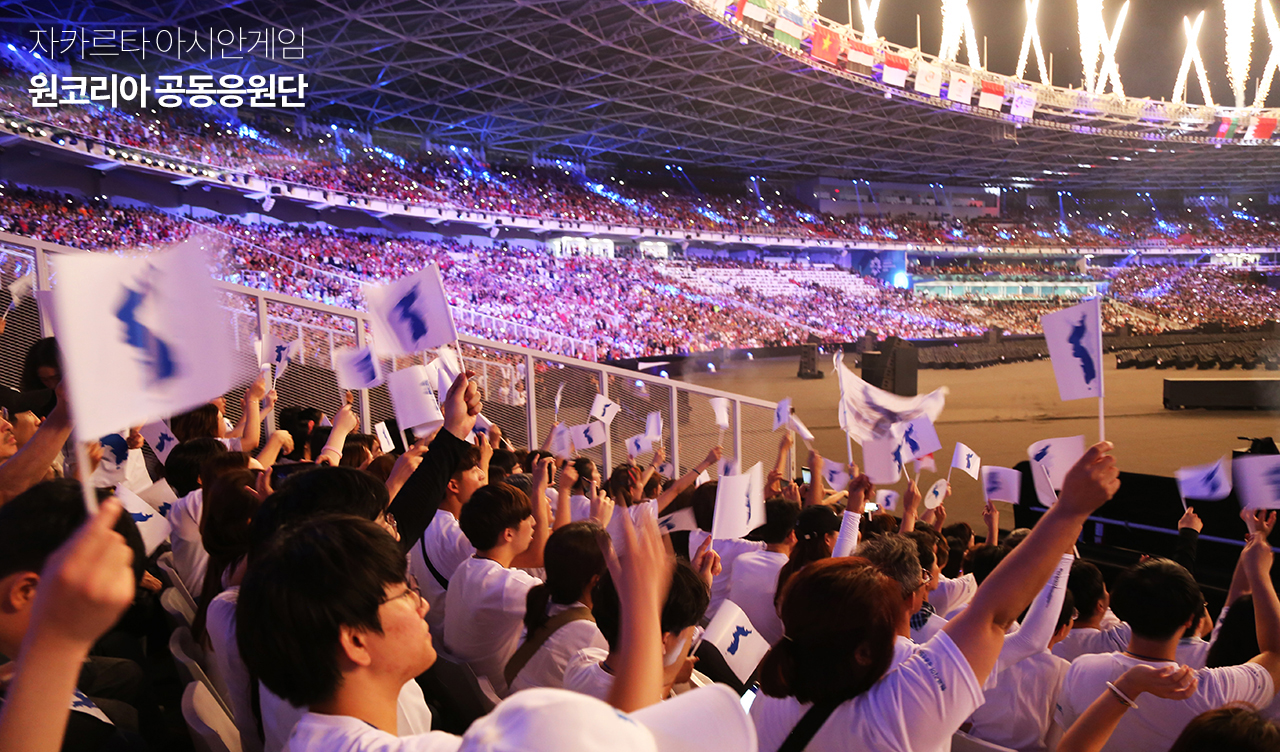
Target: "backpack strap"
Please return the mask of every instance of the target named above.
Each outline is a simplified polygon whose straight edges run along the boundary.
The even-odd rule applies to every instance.
[[[813,705],[798,722],[779,748],[778,752],[802,752],[834,711],[842,702],[829,702]]]
[[[595,621],[590,609],[580,606],[563,611],[550,619],[541,627],[530,634],[526,640],[513,655],[506,665],[504,672],[504,677],[509,687],[521,670],[546,641],[559,629],[565,625],[575,621]]]

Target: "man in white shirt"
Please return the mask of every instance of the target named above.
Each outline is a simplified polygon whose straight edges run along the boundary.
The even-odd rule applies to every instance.
[[[1132,628],[1132,636],[1122,653],[1084,655],[1074,661],[1065,678],[1058,707],[1058,722],[1065,730],[1122,674],[1136,664],[1173,664],[1180,637],[1200,619],[1204,603],[1198,584],[1182,566],[1165,559],[1151,559],[1123,573],[1116,583],[1114,602],[1117,614]],[[1267,545],[1252,545],[1246,548],[1241,565],[1246,570],[1255,600],[1258,644],[1263,652],[1244,665],[1197,670],[1198,687],[1194,695],[1183,701],[1146,696],[1138,707],[1127,712],[1103,749],[1115,752],[1161,752],[1167,750],[1185,726],[1198,714],[1236,702],[1264,708],[1273,698],[1276,680],[1280,677],[1280,605],[1270,579],[1271,551]]]
[[[916,640],[911,622],[926,601],[930,573],[921,567],[916,542],[907,537],[896,535],[889,535],[860,542],[855,555],[868,559],[872,565],[899,585],[905,606],[901,621],[897,627],[894,664],[906,659],[914,651],[912,646],[922,644],[928,640]]]
[[[719,574],[713,577],[711,586],[710,603],[706,614],[708,619],[713,618],[720,605],[726,599],[734,565],[739,557],[744,554],[764,550],[765,543],[738,538],[713,540],[712,547],[719,556],[722,568]],[[688,558],[693,561],[701,547],[710,537],[714,516],[715,500],[718,486],[715,481],[698,486],[694,492],[692,504],[698,529],[690,532],[688,540]]]
[[[444,645],[449,654],[468,664],[478,677],[486,677],[499,696],[506,692],[505,666],[518,647],[528,591],[542,581],[512,566],[513,561],[524,553],[522,566],[537,568],[543,566],[543,552],[550,533],[550,514],[546,498],[546,473],[535,472],[533,499],[507,484],[486,486],[476,491],[463,509],[458,523],[478,553],[459,565],[450,580],[445,599]]]
[[[746,553],[738,557],[734,565],[726,598],[739,606],[760,634],[772,645],[783,637],[783,629],[774,604],[779,572],[787,562],[796,542],[795,525],[801,508],[794,502],[778,497],[767,501],[765,505],[765,524],[750,536],[765,543],[765,550]]]
[[[444,618],[446,612],[445,595],[449,580],[459,564],[475,555],[476,551],[463,533],[458,523],[462,508],[470,499],[473,493],[488,482],[481,463],[480,451],[475,447],[467,447],[446,486],[445,496],[422,537],[410,551],[409,572],[413,574],[430,606],[427,615],[427,620],[433,636],[436,640],[442,639]]]

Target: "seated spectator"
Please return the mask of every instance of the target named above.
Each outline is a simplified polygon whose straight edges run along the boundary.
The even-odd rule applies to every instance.
[[[779,497],[767,501],[765,505],[765,524],[755,530],[749,537],[765,542],[764,550],[744,553],[735,562],[726,598],[738,605],[763,637],[771,644],[782,638],[782,626],[775,607],[775,598],[779,572],[788,561],[796,542],[796,521],[801,511],[798,504]]]

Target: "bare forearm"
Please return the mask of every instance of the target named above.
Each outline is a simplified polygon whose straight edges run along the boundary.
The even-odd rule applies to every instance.
[[[1063,736],[1057,747],[1058,752],[1097,752],[1102,749],[1129,708],[1117,699],[1110,690],[1104,690],[1100,696],[1081,714]]]
[[[654,646],[662,644],[661,625],[655,615],[659,612],[660,606],[644,610],[643,614],[629,613],[624,609],[619,638],[619,662],[615,667],[616,677],[608,696],[608,703],[623,712],[632,712],[660,702],[662,698],[664,677],[662,655]]]
[[[1250,578],[1252,589],[1255,614],[1255,625],[1260,652],[1280,653],[1280,603],[1268,572],[1261,576]]]
[[[241,441],[242,450],[246,452],[252,452],[259,446],[261,439],[261,426],[260,403],[255,399],[249,398],[244,418],[245,424],[244,432]]]
[[[707,470],[709,466],[705,462],[695,467],[674,482],[656,498],[656,510],[659,514],[683,491],[694,484],[701,473]]]
[[[7,461],[0,465],[0,495],[0,502],[8,500],[43,480],[54,460],[71,435],[71,423],[64,418],[55,419],[54,415],[50,415],[23,447]]]
[[[75,649],[46,645],[36,636],[22,652],[18,660],[16,677],[7,691],[3,711],[0,715],[0,752],[56,752],[61,748],[77,679],[89,646]]]

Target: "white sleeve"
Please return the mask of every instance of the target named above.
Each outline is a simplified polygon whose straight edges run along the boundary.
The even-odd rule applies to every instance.
[[[1055,630],[1064,600],[1069,572],[1074,558],[1072,554],[1063,554],[1059,564],[1029,608],[1019,630],[1005,639],[995,669],[990,675],[994,677],[1003,670],[1028,657],[1046,649]]]
[[[851,555],[858,545],[859,539],[861,513],[846,511],[843,516],[840,532],[832,553],[832,557],[845,557]]]

